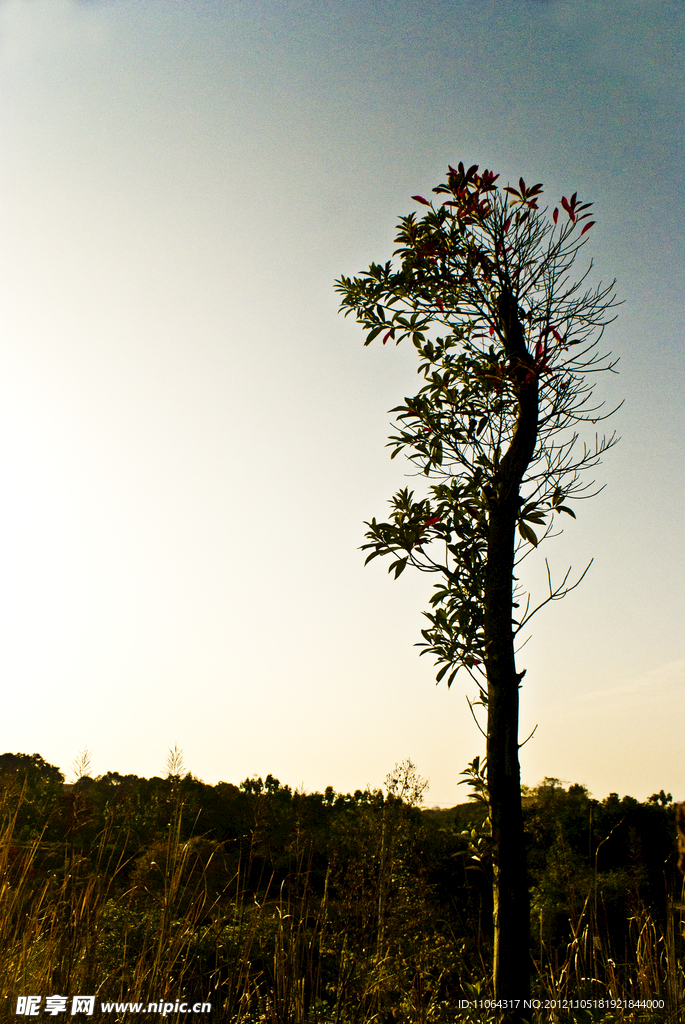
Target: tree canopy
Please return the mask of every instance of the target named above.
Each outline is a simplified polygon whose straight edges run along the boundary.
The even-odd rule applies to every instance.
[[[550,218],[538,207],[543,185],[497,188],[497,174],[460,164],[433,193],[445,200],[430,203],[422,196],[411,197],[427,210],[421,218],[412,212],[399,221],[397,263],[372,264],[366,273],[336,282],[345,316],[353,311],[366,332],[365,343],[411,340],[418,353],[422,388],[395,408],[397,431],[390,439],[391,458],[403,452],[421,474],[435,481],[424,498],[405,487],[392,498],[390,520],[368,522],[367,562],[383,554],[395,556],[388,569],[398,577],[408,565],[443,576],[432,597],[429,628],[423,630],[423,651],[434,655],[450,685],[460,667],[474,668],[485,663],[484,596],[489,512],[495,500],[516,488],[517,562],[555,529],[560,515],[576,516],[569,502],[593,494],[593,482],[581,479],[581,472],[597,465],[602,454],[617,441],[614,435],[581,440],[580,425],[595,424],[607,415],[594,397],[594,374],[616,364],[597,348],[615,302],[613,286],[586,286],[593,263],[574,281],[569,274],[593,224],[589,204],[563,197]],[[520,632],[535,611],[526,595],[515,629]],[[568,574],[557,588],[550,585],[547,601],[567,592]]]

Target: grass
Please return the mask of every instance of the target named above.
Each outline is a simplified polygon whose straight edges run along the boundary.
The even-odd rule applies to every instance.
[[[355,840],[358,860],[328,864],[323,885],[315,884],[311,844],[303,833],[290,845],[287,871],[266,876],[255,854],[256,840],[238,860],[229,844],[198,837],[183,839],[183,805],[179,799],[163,838],[142,852],[127,833],[127,823],[111,815],[85,854],[74,842],[46,841],[46,826],[31,840],[20,839],[17,826],[23,795],[7,791],[0,805],[0,1019],[13,1021],[17,995],[94,994],[97,1002],[211,1002],[211,1020],[235,1024],[480,1024],[496,1019],[487,1006],[488,938],[479,928],[475,942],[455,932],[454,915],[445,920],[430,888],[409,867],[403,852],[401,818],[369,818]],[[612,944],[597,879],[569,919],[570,939],[565,948],[551,948],[541,923],[534,994],[539,1003],[530,1020],[569,1024],[648,1022],[676,1024],[685,1014],[685,976],[679,952],[679,905],[671,893],[665,933],[647,907],[639,904],[629,920],[621,958]],[[139,1015],[111,1012],[111,1022],[139,1019]],[[663,999],[665,1008],[649,1010],[641,1001]],[[179,1010],[163,1018],[173,1022],[187,1019]]]

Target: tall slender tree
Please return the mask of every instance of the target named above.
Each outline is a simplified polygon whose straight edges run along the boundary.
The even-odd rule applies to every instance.
[[[365,273],[336,282],[345,316],[353,312],[366,332],[365,343],[410,340],[419,356],[420,391],[395,408],[396,431],[389,440],[393,458],[403,452],[428,483],[423,497],[403,488],[392,498],[390,520],[367,522],[367,562],[381,555],[393,556],[389,569],[397,579],[407,565],[438,575],[420,646],[437,661],[437,679],[451,684],[461,668],[478,684],[479,701],[487,710],[485,772],[476,759],[469,770],[486,786],[492,835],[494,918],[494,998],[509,1010],[504,1019],[517,1020],[530,990],[529,909],[519,769],[519,691],[524,673],[516,665],[517,638],[538,609],[576,587],[569,570],[556,585],[547,564],[548,591],[536,603],[517,581],[516,565],[556,530],[560,515],[576,516],[568,502],[598,493],[585,474],[617,440],[614,435],[582,440],[583,429],[611,415],[593,397],[594,374],[613,370],[616,362],[597,348],[615,303],[614,285],[589,285],[592,263],[575,279],[571,271],[593,223],[589,204],[564,196],[550,215],[538,206],[543,185],[497,186],[498,174],[459,164],[433,192],[437,198],[411,197],[425,209],[400,219],[395,262],[373,263]]]

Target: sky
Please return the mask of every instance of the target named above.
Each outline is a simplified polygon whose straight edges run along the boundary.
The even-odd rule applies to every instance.
[[[449,691],[416,647],[433,580],[408,572],[394,583],[381,559],[363,568],[364,520],[385,517],[389,497],[412,480],[385,448],[393,407],[417,390],[416,363],[410,348],[364,344],[360,327],[338,315],[334,280],[390,258],[397,221],[460,160],[498,171],[502,180],[542,181],[551,204],[575,191],[594,206],[597,224],[584,251],[624,302],[605,337],[621,373],[596,382],[607,404],[625,403],[612,422],[622,439],[595,474],[603,492],[582,505],[529,571],[535,584],[546,554],[556,578],[595,559],[581,587],[534,618],[519,664],[525,670],[521,736],[538,729],[521,751],[522,782],[534,786],[546,776],[584,785],[599,799],[614,791],[644,799],[662,788],[685,800],[684,465],[685,188],[683,143],[685,8],[681,0],[210,0],[0,0],[0,674],[3,690],[0,749],[39,754],[66,773],[87,747],[93,773],[164,774],[169,747],[181,747],[187,769],[210,784],[270,773],[296,789],[379,787],[396,762],[409,758],[430,782],[426,804],[450,806],[467,798],[459,774],[485,746],[466,704],[475,685],[459,675]]]

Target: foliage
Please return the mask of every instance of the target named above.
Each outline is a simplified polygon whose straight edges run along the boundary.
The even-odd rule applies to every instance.
[[[380,555],[392,555],[389,571],[398,577],[408,565],[439,575],[421,645],[441,667],[437,675],[451,683],[460,667],[473,671],[487,662],[484,600],[489,523],[505,482],[504,467],[512,459],[514,438],[522,436],[522,411],[527,398],[535,421],[517,496],[518,562],[557,528],[561,514],[576,516],[568,501],[591,495],[594,485],[581,480],[582,471],[596,466],[604,452],[615,443],[615,436],[580,442],[579,426],[603,419],[602,405],[593,399],[592,375],[615,366],[597,347],[615,301],[612,286],[585,286],[593,264],[573,283],[569,274],[592,226],[588,204],[563,196],[550,221],[538,206],[542,185],[497,188],[498,175],[459,164],[433,192],[446,198],[438,206],[417,195],[412,197],[427,210],[420,219],[413,212],[399,221],[397,263],[373,264],[357,278],[341,277],[337,285],[345,315],[353,312],[366,332],[366,342],[409,339],[417,351],[423,387],[397,407],[397,432],[390,438],[391,458],[403,453],[422,475],[435,481],[424,498],[405,487],[392,498],[389,522],[367,522],[367,563]],[[520,588],[516,606],[523,605],[514,633],[520,633],[537,609]],[[558,585],[551,584],[543,604],[560,597],[569,590],[568,573]]]
[[[59,773],[35,754],[21,787],[12,773],[0,777],[0,990],[4,995],[0,1017],[10,1020],[17,993],[80,991],[119,1001],[171,996],[212,1002],[216,1018],[237,1024],[350,1024],[485,1021],[485,1010],[470,1015],[458,1000],[489,997],[486,966],[492,944],[490,862],[471,837],[482,835],[488,808],[478,799],[447,810],[422,810],[416,799],[423,785],[410,761],[396,766],[383,789],[342,793],[295,793],[272,776],[210,786],[191,776],[153,780],[111,773],[70,787],[53,786],[37,820],[36,799]],[[674,1021],[685,1006],[684,947],[677,928],[673,805],[612,795],[597,802],[583,788],[548,779],[523,797],[536,953],[535,998],[663,998],[672,1016],[660,1010],[652,1020]],[[577,1010],[538,1017],[561,1022],[600,1020],[608,1015]],[[611,1019],[648,1020],[648,1015],[626,1012]],[[4,756],[0,765],[28,764],[16,755]]]

